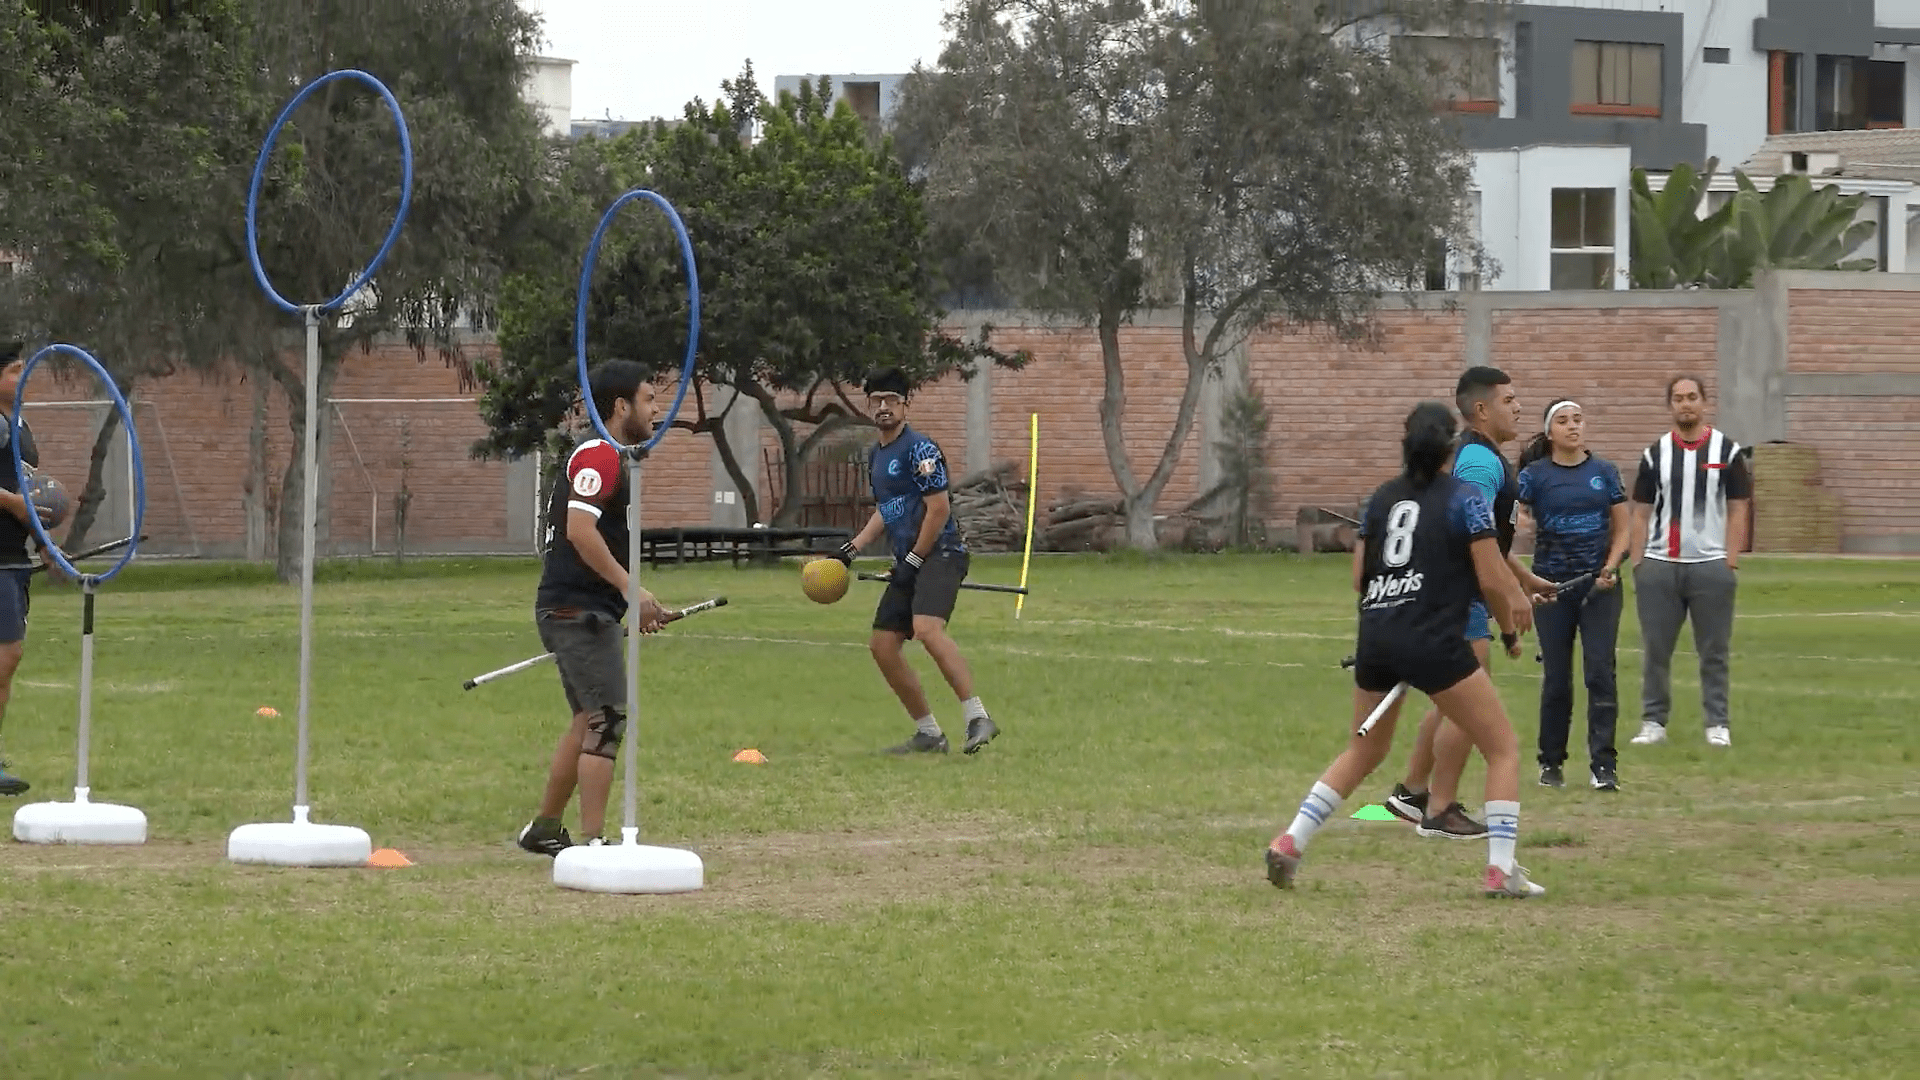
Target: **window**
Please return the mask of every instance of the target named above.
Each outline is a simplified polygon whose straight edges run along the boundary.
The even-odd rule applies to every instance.
[[[1664,46],[1657,44],[1579,41],[1574,46],[1572,61],[1572,112],[1582,115],[1607,115],[1658,118],[1661,114]]]
[[[1801,130],[1799,122],[1801,54],[1773,50],[1769,55],[1768,134],[1779,134]]]
[[[1440,107],[1461,112],[1498,113],[1501,42],[1492,38],[1401,35],[1391,39],[1392,62],[1406,66],[1430,84],[1430,93]]]
[[[842,84],[845,98],[852,110],[861,118],[872,121],[880,119],[880,84],[876,82],[850,82]]]
[[[1725,47],[1708,47],[1703,50],[1705,63],[1714,64],[1730,64],[1730,49]]]
[[[1615,191],[1609,188],[1584,189],[1556,188],[1551,192],[1550,289],[1610,289],[1614,287],[1614,223]]]
[[[1906,86],[1905,64],[1901,61],[1868,61],[1866,119],[1868,128],[1904,128],[1904,110]]]

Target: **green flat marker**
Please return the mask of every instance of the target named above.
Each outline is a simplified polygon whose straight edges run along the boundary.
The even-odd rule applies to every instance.
[[[1395,821],[1399,819],[1383,806],[1378,804],[1371,804],[1363,807],[1351,816],[1355,819],[1371,821]]]

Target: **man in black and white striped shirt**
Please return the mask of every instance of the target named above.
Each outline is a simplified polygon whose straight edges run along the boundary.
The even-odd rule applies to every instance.
[[[1643,453],[1633,493],[1634,521],[1645,542],[1634,560],[1634,581],[1643,648],[1642,728],[1630,743],[1644,745],[1665,741],[1671,703],[1670,663],[1682,623],[1690,619],[1699,663],[1706,741],[1713,746],[1730,746],[1728,711],[1729,655],[1734,616],[1738,559],[1748,534],[1751,476],[1739,443],[1706,423],[1706,396],[1700,379],[1682,375],[1669,383],[1667,397],[1674,428]]]

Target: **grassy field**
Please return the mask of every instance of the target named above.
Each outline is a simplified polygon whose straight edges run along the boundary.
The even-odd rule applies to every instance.
[[[1550,892],[1541,902],[1495,903],[1475,888],[1485,846],[1418,839],[1407,826],[1348,819],[1397,779],[1411,737],[1317,840],[1295,893],[1267,885],[1259,852],[1345,737],[1353,603],[1342,557],[1039,560],[1023,621],[1007,596],[966,594],[956,627],[1003,737],[972,758],[898,761],[876,752],[911,729],[863,652],[874,584],[825,609],[803,599],[793,570],[675,569],[651,580],[670,603],[726,593],[733,603],[647,641],[640,746],[642,837],[702,854],[708,887],[674,898],[565,893],[510,838],[531,813],[564,704],[546,666],[464,693],[462,679],[540,652],[530,621],[531,561],[327,567],[317,598],[313,800],[319,820],[359,825],[416,863],[403,869],[281,870],[227,864],[224,838],[236,824],[287,819],[292,791],[299,597],[248,568],[139,566],[101,591],[95,693],[94,797],[144,808],[152,839],[138,848],[0,846],[0,1057],[10,1075],[996,1075],[1451,1077],[1890,1077],[1920,1062],[1920,677],[1920,563],[1751,559],[1743,573],[1730,751],[1703,745],[1691,651],[1677,658],[1675,739],[1662,748],[1625,745],[1637,725],[1638,631],[1623,627],[1620,793],[1588,791],[1578,749],[1563,792],[1523,785],[1521,857]],[[71,799],[78,660],[78,599],[43,584],[6,728],[8,752],[39,798]],[[1539,677],[1530,653],[1497,673],[1530,763]],[[963,726],[930,664],[916,654],[950,734]],[[1018,560],[977,558],[975,579],[1013,581]],[[746,746],[768,755],[763,767],[731,761]]]

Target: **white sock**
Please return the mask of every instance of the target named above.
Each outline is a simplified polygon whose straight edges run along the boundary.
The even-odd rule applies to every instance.
[[[1511,872],[1515,866],[1518,828],[1519,806],[1518,801],[1502,801],[1490,800],[1485,803],[1484,808],[1489,841],[1489,864],[1498,867],[1504,872]]]
[[[1330,818],[1344,800],[1335,790],[1322,782],[1317,781],[1302,803],[1295,819],[1285,832],[1294,839],[1297,850],[1304,852],[1313,833]]]
[[[919,733],[937,737],[942,734],[942,730],[933,716],[929,715],[915,719],[915,724]]]
[[[963,718],[969,721],[976,719],[988,718],[988,714],[977,695],[966,699],[961,702]]]

